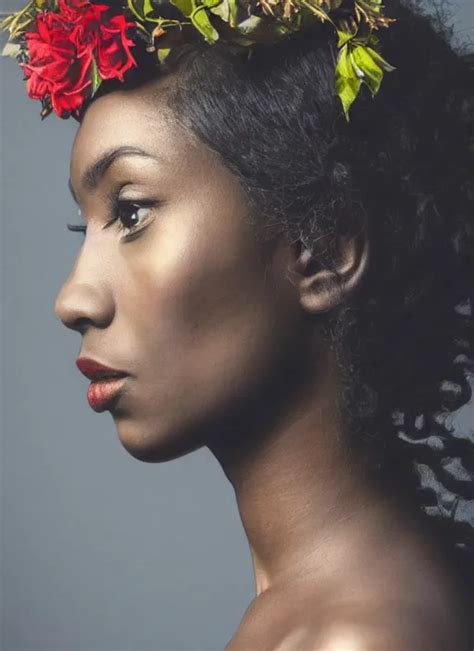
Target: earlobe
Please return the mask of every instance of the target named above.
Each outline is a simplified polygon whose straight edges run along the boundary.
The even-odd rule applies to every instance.
[[[313,314],[327,312],[346,300],[348,296],[359,287],[369,261],[369,241],[365,229],[359,233],[351,236],[338,235],[335,242],[335,262],[331,268],[322,266],[318,259],[318,255],[312,253],[307,247],[298,244],[297,257],[293,269],[296,275],[300,304],[308,312]]]

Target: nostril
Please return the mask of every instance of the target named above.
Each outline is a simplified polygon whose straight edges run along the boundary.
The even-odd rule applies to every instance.
[[[75,319],[69,327],[82,333],[86,330],[86,328],[91,326],[92,322],[89,318],[85,317],[79,317]]]

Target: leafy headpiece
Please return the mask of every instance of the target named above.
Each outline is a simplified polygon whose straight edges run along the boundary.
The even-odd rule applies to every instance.
[[[138,66],[133,47],[143,44],[148,55],[161,64],[173,48],[187,40],[201,38],[211,45],[218,41],[250,49],[254,44],[275,42],[316,22],[327,22],[333,26],[338,52],[335,70],[335,91],[340,98],[345,116],[349,120],[349,109],[364,82],[374,97],[380,86],[384,72],[395,70],[378,52],[379,40],[373,32],[381,27],[387,27],[396,19],[385,17],[381,0],[103,0],[33,0],[21,10],[6,17],[0,24],[0,29],[9,31],[9,38],[2,53],[16,58],[25,74],[28,96],[42,101],[42,119],[54,110],[62,118],[74,117],[78,120],[82,105],[95,94],[104,79],[117,79],[123,82],[129,70]]]

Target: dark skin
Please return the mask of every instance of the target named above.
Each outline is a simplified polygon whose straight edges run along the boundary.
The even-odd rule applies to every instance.
[[[311,254],[300,244],[282,238],[270,247],[256,242],[248,217],[246,198],[236,178],[206,146],[176,124],[162,102],[170,82],[161,80],[132,91],[115,91],[94,101],[88,110],[76,136],[71,157],[71,184],[87,226],[86,237],[70,274],[57,297],[54,310],[64,324],[82,334],[81,354],[130,373],[125,391],[111,411],[121,443],[132,456],[146,462],[161,462],[179,457],[205,445],[212,451],[233,487],[254,564],[256,594],[226,650],[319,651],[467,649],[457,617],[457,586],[430,545],[393,499],[375,492],[360,461],[346,450],[342,420],[337,405],[341,389],[337,367],[319,328],[326,314],[357,289],[371,256],[366,234],[337,240],[339,280],[332,271],[310,271]],[[127,240],[115,223],[104,230],[105,223],[113,217],[107,197],[111,194],[138,204],[136,233]],[[95,184],[85,182],[85,172],[107,152],[120,147],[140,148],[148,155],[129,154],[115,158]]]

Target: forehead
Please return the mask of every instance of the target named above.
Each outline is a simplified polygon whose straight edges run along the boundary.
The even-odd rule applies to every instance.
[[[91,104],[86,113],[76,135],[71,154],[70,177],[77,188],[86,169],[105,153],[119,147],[138,147],[163,160],[170,166],[179,166],[182,173],[183,162],[192,165],[202,165],[204,159],[211,160],[210,151],[201,143],[178,124],[159,93],[152,94],[149,88],[125,91],[115,91],[101,97]]]

